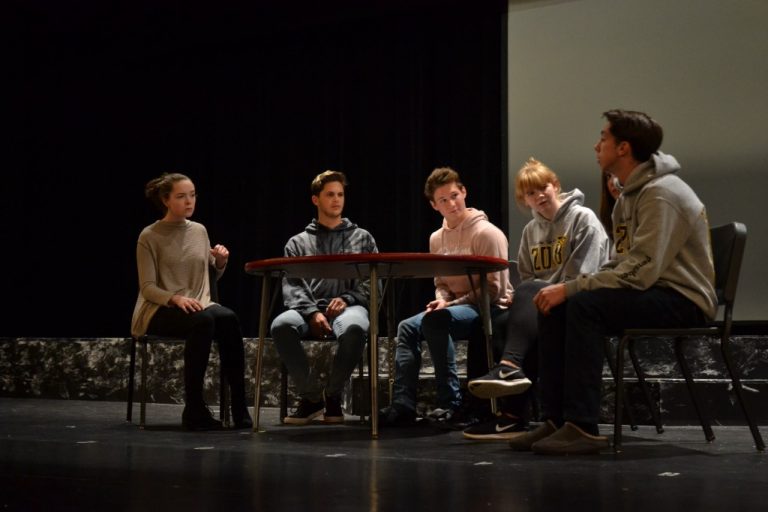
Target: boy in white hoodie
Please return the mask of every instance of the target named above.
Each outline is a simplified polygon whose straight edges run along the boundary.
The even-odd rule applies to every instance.
[[[692,189],[678,177],[679,165],[675,159],[658,151],[663,137],[662,127],[643,112],[612,110],[602,114],[607,120],[595,149],[602,172],[614,174],[623,188],[613,211],[614,256],[599,272],[581,274],[577,278],[543,288],[533,299],[539,311],[540,358],[539,367],[542,417],[545,421],[538,429],[510,441],[512,449],[529,450],[543,454],[579,454],[596,453],[608,446],[607,438],[599,435],[598,428],[605,336],[618,334],[625,328],[682,328],[702,325],[716,314],[717,301],[714,286],[714,271],[706,210]]]
[[[467,338],[479,316],[479,310],[475,300],[479,295],[480,282],[475,279],[470,283],[466,276],[444,276],[435,278],[435,299],[429,302],[424,311],[401,322],[398,327],[395,376],[392,405],[380,411],[380,424],[384,426],[401,426],[413,424],[416,419],[416,397],[419,371],[421,364],[421,341],[426,340],[434,366],[437,391],[437,407],[430,416],[433,420],[446,424],[456,421],[462,398],[457,375],[453,340]],[[425,194],[433,208],[443,216],[442,227],[430,235],[430,253],[442,254],[480,255],[508,259],[508,240],[501,230],[489,222],[484,212],[465,206],[467,192],[457,172],[450,168],[438,168],[431,173],[425,184]],[[511,304],[513,291],[509,279],[509,270],[487,274],[492,316]]]

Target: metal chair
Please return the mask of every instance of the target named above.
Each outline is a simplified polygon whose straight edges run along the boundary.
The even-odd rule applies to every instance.
[[[692,375],[685,359],[683,350],[685,341],[693,337],[719,337],[721,352],[737,398],[751,431],[757,451],[764,451],[765,445],[756,424],[750,415],[745,399],[740,379],[732,360],[730,345],[730,339],[732,327],[732,313],[747,234],[746,226],[742,223],[734,222],[710,229],[715,271],[715,286],[719,305],[723,310],[723,319],[699,328],[663,329],[626,329],[620,337],[616,354],[616,392],[614,422],[614,452],[620,452],[622,439],[621,404],[625,402],[624,379],[624,349],[627,347],[640,385],[648,397],[644,374],[638,362],[634,349],[634,341],[636,337],[673,338],[676,357],[685,379],[695,409],[708,442],[715,438],[708,420],[703,416],[699,400],[696,393]]]
[[[127,410],[126,421],[131,422],[132,418],[133,398],[135,383],[136,355],[137,344],[141,346],[141,367],[139,391],[140,403],[140,413],[139,428],[144,429],[146,425],[146,405],[148,394],[147,384],[148,364],[148,346],[153,343],[176,344],[185,344],[185,339],[145,334],[141,336],[132,336],[131,340],[128,385]],[[230,421],[229,402],[229,390],[227,380],[220,370],[219,378],[220,408],[219,415],[224,426],[229,426]],[[219,302],[218,286],[215,267],[209,266],[209,286],[212,301]]]

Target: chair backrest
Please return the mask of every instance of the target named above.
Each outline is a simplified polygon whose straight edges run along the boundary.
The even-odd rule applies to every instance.
[[[521,278],[519,273],[517,260],[511,259],[509,262],[509,280],[513,287],[517,287],[521,282]]]
[[[715,272],[715,287],[717,295],[718,304],[726,307],[726,321],[730,320],[730,315],[735,297],[746,242],[747,230],[743,223],[733,222],[725,225],[710,228],[710,234]]]

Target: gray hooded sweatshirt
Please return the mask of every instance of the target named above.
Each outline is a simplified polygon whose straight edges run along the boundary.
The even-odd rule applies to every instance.
[[[561,205],[551,222],[533,209],[533,219],[523,229],[518,256],[518,268],[522,280],[538,279],[552,283],[558,283],[577,278],[579,274],[596,272],[608,261],[610,250],[610,242],[603,226],[593,211],[583,205],[584,195],[579,189],[560,194]]]
[[[714,285],[714,270],[706,210],[703,204],[689,186],[677,176],[680,166],[674,157],[658,152],[634,169],[628,179],[613,211],[614,237],[614,258],[599,273],[583,274],[576,279],[566,283],[566,293],[570,296],[578,291],[602,288],[628,288],[642,290],[655,286],[672,288],[698,305],[708,318],[713,319],[718,308]]]
[[[324,311],[332,298],[340,297],[349,305],[359,305],[368,308],[370,294],[370,280],[342,279],[320,279],[284,278],[282,288],[285,307],[298,311],[305,319],[317,311]],[[292,237],[285,246],[284,255],[288,257],[342,254],[378,253],[375,241],[370,233],[351,222],[347,218],[343,218],[341,223],[331,230],[313,219],[304,231]]]

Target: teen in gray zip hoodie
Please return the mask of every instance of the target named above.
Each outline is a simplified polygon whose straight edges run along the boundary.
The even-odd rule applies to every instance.
[[[300,401],[296,411],[283,420],[289,424],[304,425],[323,414],[325,423],[342,423],[344,419],[341,403],[342,389],[360,359],[366,342],[369,326],[368,309],[370,293],[369,280],[345,279],[320,279],[284,278],[282,289],[286,310],[272,322],[271,331],[277,350],[293,379]],[[342,172],[326,171],[312,181],[312,200],[319,214],[303,231],[290,239],[285,248],[285,257],[378,252],[375,242],[370,233],[341,216],[344,207],[346,178]],[[311,373],[307,355],[300,340],[310,335],[324,338],[335,336],[338,345],[327,384]]]
[[[513,449],[528,449],[544,454],[595,453],[608,446],[608,438],[598,435],[604,340],[605,336],[618,334],[625,328],[682,328],[702,325],[716,313],[713,264],[706,210],[691,188],[678,177],[679,165],[675,159],[658,151],[663,138],[662,127],[643,112],[612,110],[602,114],[607,120],[595,149],[600,169],[617,177],[623,189],[614,208],[614,259],[600,272],[579,275],[576,279],[542,289],[533,300],[539,310],[541,403],[544,422],[538,429],[512,441]]]
[[[331,230],[314,219],[305,227],[305,231],[293,236],[287,243],[283,254],[288,257],[340,254],[378,253],[375,241],[371,234],[346,218],[342,218],[340,224]],[[349,305],[359,305],[368,308],[370,293],[370,281],[353,279],[325,279],[315,278],[311,279],[285,278],[282,287],[285,306],[298,312],[304,317],[309,317],[317,311],[324,311],[333,297],[340,297]]]
[[[530,398],[529,388],[538,373],[536,359],[527,356],[537,351],[538,329],[537,311],[532,299],[539,290],[552,283],[560,283],[586,272],[596,272],[608,259],[610,244],[602,224],[593,211],[583,205],[584,195],[577,189],[563,194],[559,178],[554,172],[538,160],[530,158],[519,170],[515,179],[515,199],[519,206],[532,213],[533,219],[524,226],[518,254],[518,269],[522,282],[516,286],[514,300],[502,318],[506,329],[499,329],[504,335],[494,337],[496,353],[501,352],[499,363],[487,373],[483,371],[469,375],[468,389],[474,395],[482,399],[502,397],[499,403],[500,414],[492,416],[487,421],[467,427],[463,434],[465,438],[476,440],[513,439],[526,429]],[[480,345],[472,339],[469,348]]]
[[[667,287],[675,290],[693,302],[711,319],[715,317],[717,304],[714,288],[714,273],[709,236],[709,227],[704,206],[686,183],[677,174],[681,167],[673,156],[658,152],[631,173],[613,211],[615,257],[604,270],[591,274],[582,274],[566,283],[566,295],[570,296],[579,291],[603,288],[629,288],[643,291],[653,286]]]

